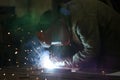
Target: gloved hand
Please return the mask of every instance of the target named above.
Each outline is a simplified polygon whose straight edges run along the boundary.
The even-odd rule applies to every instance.
[[[80,52],[75,53],[75,55],[73,57],[73,62],[74,64],[78,64],[85,60],[86,56],[85,54],[79,51]]]
[[[73,58],[73,62],[75,67],[80,68],[80,70],[85,71],[96,71],[97,69],[96,58],[91,56],[88,52],[82,51],[81,53],[80,51],[74,55]]]

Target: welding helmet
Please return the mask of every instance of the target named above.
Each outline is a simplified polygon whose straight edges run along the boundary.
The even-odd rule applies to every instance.
[[[70,41],[70,36],[68,28],[68,25],[67,25],[65,20],[63,16],[62,18],[62,16],[57,14],[53,14],[52,11],[48,11],[46,12],[41,16],[40,21],[40,25],[41,29],[39,33],[37,34],[39,39],[41,39],[39,40],[47,44],[52,45],[68,45]]]
[[[83,48],[83,46],[76,43],[72,40],[72,34],[70,28],[71,30],[71,28],[68,21],[69,21],[69,18],[66,18],[66,14],[65,16],[59,14],[55,14],[51,12],[53,11],[48,11],[44,13],[41,18],[40,25],[42,31],[39,32],[38,35],[39,40],[53,47],[50,47],[50,50],[54,51],[52,52],[55,53],[56,56],[66,58],[64,57],[69,57],[67,56],[71,57],[77,52],[81,49]],[[64,13],[64,10],[63,11]]]

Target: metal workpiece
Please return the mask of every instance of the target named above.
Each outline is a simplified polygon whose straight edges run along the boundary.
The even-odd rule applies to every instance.
[[[64,68],[66,69],[62,68],[64,69],[60,68],[62,69],[55,69],[39,68],[40,69],[33,67],[22,67],[18,68],[12,67],[10,68],[1,68],[0,71],[0,80],[120,80],[120,75],[118,74],[116,75],[115,73],[113,76],[113,73],[107,73],[106,75],[106,73],[102,71],[101,73],[89,72],[84,72],[76,70],[76,71],[70,69]]]

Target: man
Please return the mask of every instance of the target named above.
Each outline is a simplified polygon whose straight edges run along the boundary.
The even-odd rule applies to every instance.
[[[49,11],[45,13],[45,18],[43,14],[43,19],[41,17],[40,26],[42,25],[44,27],[41,29],[47,29],[38,33],[38,36],[43,47],[45,44],[45,47],[50,47],[51,51],[54,51],[52,52],[56,54],[54,55],[63,59],[72,56],[72,60],[74,64],[79,64],[81,70],[91,71],[96,70],[96,68],[101,70],[102,69],[108,71],[115,71],[120,69],[120,65],[118,63],[120,60],[120,26],[119,28],[120,22],[120,16],[113,10],[103,3],[97,0],[71,0],[73,1],[62,3],[60,4],[57,11],[59,12],[54,12],[54,8],[53,10],[53,14],[51,10],[49,13]],[[49,21],[45,22],[44,21],[48,20]],[[48,28],[45,27],[47,26]]]
[[[109,8],[109,7],[102,3],[98,1],[93,0],[91,1],[79,1],[75,0],[77,1],[72,1],[76,3],[76,8],[78,5],[79,9],[74,8],[75,6],[71,8],[71,16],[73,17],[72,20],[72,24],[77,26],[76,29],[77,37],[82,40],[80,41],[83,43],[84,49],[85,50],[81,51],[73,56],[73,60],[76,61],[76,56],[78,55],[82,56],[82,54],[87,56],[82,57],[88,59],[90,58],[92,60],[88,60],[92,62],[92,63],[89,62],[88,65],[82,66],[84,67],[88,67],[90,64],[94,63],[94,60],[98,61],[97,64],[101,64],[101,66],[107,69],[113,70],[112,68],[117,69],[119,65],[117,62],[118,60],[119,62],[120,53],[119,49],[120,49],[119,45],[120,43],[120,35],[119,37],[120,31],[119,25],[120,18],[118,14],[113,10]],[[93,57],[93,61],[90,57],[97,56],[95,60]],[[88,62],[87,60],[86,59],[85,63]]]

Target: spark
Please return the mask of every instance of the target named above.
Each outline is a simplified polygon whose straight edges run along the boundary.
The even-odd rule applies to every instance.
[[[15,74],[12,74],[12,76],[15,76]]]
[[[19,65],[16,66],[19,67]]]
[[[3,73],[4,76],[7,74]]]
[[[48,80],[46,77],[45,80]]]
[[[9,48],[11,45],[8,45]]]
[[[15,48],[15,50],[18,50],[18,48]]]
[[[16,62],[17,65],[19,62]]]
[[[18,51],[15,51],[15,54],[18,54]]]
[[[12,33],[8,32],[8,36],[9,35]]]
[[[30,35],[30,32],[28,32],[28,35]]]
[[[8,61],[11,61],[11,59],[8,59]]]
[[[43,30],[39,31],[42,32],[43,32]]]
[[[24,40],[20,40],[21,44],[23,41]]]
[[[36,80],[39,80],[39,77],[36,77]]]

